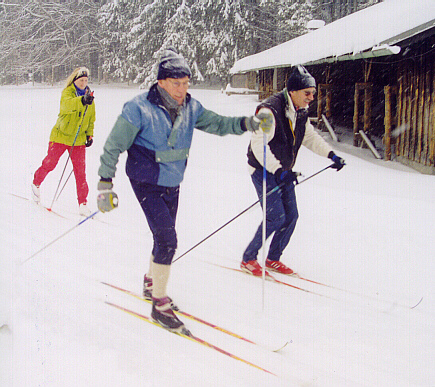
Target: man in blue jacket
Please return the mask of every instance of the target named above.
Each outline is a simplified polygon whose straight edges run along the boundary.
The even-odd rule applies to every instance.
[[[173,331],[188,332],[182,323],[173,312],[176,307],[166,293],[171,263],[177,247],[177,238],[175,225],[179,196],[179,186],[183,179],[192,139],[194,128],[220,136],[231,134],[240,135],[247,131],[256,131],[261,126],[263,130],[272,124],[272,116],[259,114],[255,117],[224,117],[206,109],[187,92],[191,75],[190,69],[184,58],[172,49],[167,49],[159,64],[157,82],[146,92],[137,96],[125,104],[104,146],[104,152],[101,156],[101,165],[98,172],[100,179],[98,186],[98,207],[102,212],[109,211],[117,206],[117,196],[113,191],[112,180],[115,176],[116,166],[120,153],[128,151],[126,171],[136,196],[146,217],[154,239],[149,271],[144,277],[144,296],[153,302],[151,318],[162,326]]]

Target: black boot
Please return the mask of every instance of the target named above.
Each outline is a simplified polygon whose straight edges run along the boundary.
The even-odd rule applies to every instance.
[[[190,333],[185,327],[183,323],[177,317],[172,309],[172,302],[169,297],[165,297],[160,299],[153,298],[153,301],[151,317],[152,319],[163,327],[171,331],[184,334],[186,335],[190,335]]]

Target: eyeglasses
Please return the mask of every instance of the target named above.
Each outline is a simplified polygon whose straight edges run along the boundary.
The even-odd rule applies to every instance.
[[[190,83],[189,81],[185,82],[173,81],[169,79],[167,79],[175,89],[176,88],[182,87],[184,89],[188,89],[189,85],[190,87]]]

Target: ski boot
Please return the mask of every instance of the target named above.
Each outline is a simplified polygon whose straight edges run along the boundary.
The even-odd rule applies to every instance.
[[[267,259],[266,260],[266,268],[272,271],[287,275],[291,275],[295,273],[294,272],[293,270],[282,263],[278,261],[274,261]]]
[[[166,297],[158,299],[153,298],[152,310],[151,317],[153,321],[159,324],[164,328],[170,330],[171,332],[178,333],[188,336],[192,336],[190,332],[178,318],[175,314],[172,308],[172,303],[170,297]]]
[[[144,277],[143,290],[143,296],[146,300],[151,301],[153,300],[152,296],[153,282],[152,278],[148,277],[145,273]],[[171,308],[175,311],[179,311],[179,310],[178,306],[174,303],[170,297],[168,297],[170,301],[171,304]]]

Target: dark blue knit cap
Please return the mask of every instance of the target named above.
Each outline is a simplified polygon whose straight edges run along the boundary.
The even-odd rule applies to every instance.
[[[292,72],[289,77],[287,81],[287,89],[290,93],[290,91],[295,91],[304,89],[312,87],[316,88],[316,82],[313,76],[301,65],[297,65]]]
[[[187,77],[191,78],[191,72],[186,60],[185,60],[183,56],[177,53],[174,48],[167,48],[164,53],[159,64],[157,78],[158,80],[162,79],[171,78],[177,79]]]

